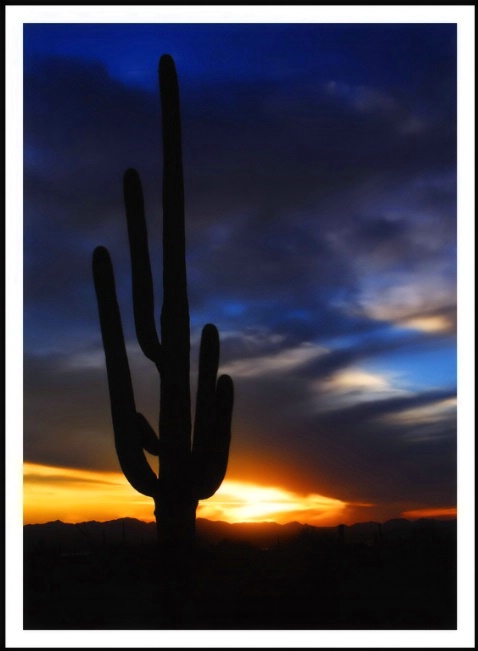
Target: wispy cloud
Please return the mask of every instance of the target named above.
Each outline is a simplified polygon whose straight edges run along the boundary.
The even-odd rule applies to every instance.
[[[300,346],[283,350],[261,357],[255,357],[247,359],[242,359],[231,362],[222,369],[224,372],[240,378],[261,376],[278,373],[288,373],[307,363],[309,363],[325,354],[328,351],[324,348],[308,342],[304,342]]]
[[[398,383],[392,373],[388,375],[370,372],[357,367],[351,367],[340,370],[332,375],[311,383],[316,388],[319,398],[318,407],[321,412],[333,411],[341,407],[345,407],[362,402],[367,402],[371,400],[381,400],[393,397],[410,395],[409,391],[403,388],[398,377]]]

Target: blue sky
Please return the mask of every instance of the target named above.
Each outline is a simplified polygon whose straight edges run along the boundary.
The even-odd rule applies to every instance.
[[[193,370],[201,326],[212,321],[220,329],[223,371],[231,373],[237,387],[229,476],[335,497],[351,503],[373,503],[379,513],[396,516],[413,508],[454,506],[456,497],[456,24],[231,24],[37,24],[24,26],[24,332],[25,460],[32,462],[102,470],[118,469],[112,442],[104,361],[91,273],[91,253],[98,244],[110,248],[139,404],[152,423],[157,422],[155,374],[139,351],[134,335],[126,228],[121,186],[124,169],[136,167],[143,180],[158,308],[161,302],[161,133],[156,70],[160,54],[170,53],[176,61],[181,91],[186,195],[186,217]]]

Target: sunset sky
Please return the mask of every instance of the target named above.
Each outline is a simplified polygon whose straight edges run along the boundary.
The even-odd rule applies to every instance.
[[[114,449],[105,364],[91,270],[91,255],[97,244],[107,246],[112,256],[138,408],[157,429],[159,383],[155,367],[141,353],[134,333],[127,234],[122,194],[122,172],[135,166],[143,180],[158,313],[161,306],[161,142],[157,66],[163,52],[173,55],[178,70],[182,107],[193,396],[200,330],[208,321],[217,325],[221,339],[221,371],[233,376],[236,395],[229,466],[224,485],[213,499],[200,505],[197,515],[214,519],[296,521],[328,525],[400,517],[453,516],[456,505],[456,427],[457,33],[455,24],[116,24],[31,24],[24,25],[24,209],[24,416],[25,522],[104,520],[127,516],[153,519],[153,501],[135,492],[122,476]]]

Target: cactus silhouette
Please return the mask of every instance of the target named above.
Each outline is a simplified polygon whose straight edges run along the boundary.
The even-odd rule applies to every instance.
[[[162,55],[159,66],[159,78],[162,113],[163,153],[163,299],[161,315],[161,340],[157,333],[154,317],[153,279],[150,262],[141,182],[137,172],[131,168],[124,173],[124,194],[131,259],[134,315],[136,334],[143,353],[156,365],[160,378],[159,438],[144,416],[136,409],[111,261],[107,248],[97,247],[93,254],[93,270],[106,363],[116,452],[124,475],[136,490],[154,499],[159,543],[172,567],[183,567],[188,561],[184,559],[194,539],[197,502],[212,496],[222,483],[228,462],[233,401],[233,382],[227,374],[217,378],[219,361],[219,338],[217,328],[210,323],[203,328],[200,345],[198,383],[193,438],[189,376],[190,370],[190,332],[186,274],[184,200],[179,93],[175,63],[169,55]],[[153,471],[146,458],[144,450],[159,457],[159,476]]]

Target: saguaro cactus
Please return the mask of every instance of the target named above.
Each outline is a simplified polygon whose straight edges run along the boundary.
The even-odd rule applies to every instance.
[[[219,338],[216,326],[209,324],[203,328],[200,349],[198,384],[193,438],[191,442],[190,355],[190,333],[186,275],[184,205],[179,92],[174,61],[168,54],[160,58],[159,76],[162,113],[163,149],[163,302],[161,316],[161,341],[157,334],[154,317],[153,280],[150,263],[141,182],[138,174],[133,168],[126,171],[124,177],[124,195],[131,257],[134,315],[137,338],[143,352],[156,366],[160,376],[160,401],[159,438],[144,417],[136,409],[119,308],[116,295],[113,270],[108,250],[103,247],[96,248],[93,255],[93,269],[106,362],[116,450],[122,470],[130,483],[136,490],[154,499],[160,546],[177,560],[194,539],[196,510],[198,501],[212,496],[220,486],[226,471],[230,442],[233,399],[233,383],[229,376],[223,375],[217,379],[219,360]],[[159,457],[159,477],[154,473],[145,456],[144,450]]]

